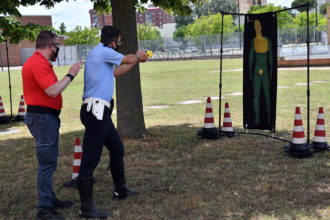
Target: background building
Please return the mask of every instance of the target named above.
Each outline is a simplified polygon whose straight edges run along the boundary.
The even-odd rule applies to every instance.
[[[239,13],[246,13],[250,10],[251,6],[263,6],[267,5],[267,0],[237,0],[237,4],[239,5]]]
[[[152,7],[147,8],[146,12],[142,13],[138,12],[136,15],[136,23],[141,24],[148,24],[162,28],[164,24],[175,23],[175,21],[174,16],[171,15],[167,13],[162,9],[157,7]],[[104,27],[106,25],[113,25],[113,23],[112,14],[98,15],[94,9],[90,9],[92,10],[89,10],[91,23],[91,27],[100,28]]]
[[[21,66],[23,63],[21,53],[21,49],[24,48],[35,48],[35,42],[31,42],[28,40],[23,40],[18,44],[10,44],[8,39],[8,53],[10,66]],[[47,15],[46,16],[42,15],[37,15],[39,16],[22,16],[21,18],[17,18],[21,21],[22,25],[26,25],[29,23],[33,23],[39,25],[52,27],[52,17]],[[0,66],[3,67],[7,67],[6,43],[0,43]],[[64,42],[63,38],[60,38],[60,42],[63,46]]]

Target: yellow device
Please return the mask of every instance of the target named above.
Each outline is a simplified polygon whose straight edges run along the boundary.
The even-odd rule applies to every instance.
[[[147,58],[148,57],[152,57],[152,51],[146,51]]]

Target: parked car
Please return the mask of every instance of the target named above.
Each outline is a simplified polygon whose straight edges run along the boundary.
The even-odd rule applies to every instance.
[[[198,48],[196,47],[189,47],[185,49],[184,52],[187,53],[197,53],[198,52]]]

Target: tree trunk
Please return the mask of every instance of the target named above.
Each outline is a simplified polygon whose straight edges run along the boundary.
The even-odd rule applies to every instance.
[[[116,78],[116,92],[117,114],[117,128],[121,136],[131,138],[141,138],[148,133],[145,126],[143,110],[142,96],[139,65],[137,64],[126,74],[120,77]],[[111,0],[112,12],[114,26],[115,26],[121,30],[121,38],[122,44],[119,51],[124,54],[129,54],[127,53],[136,54],[138,47],[135,5],[137,0]]]

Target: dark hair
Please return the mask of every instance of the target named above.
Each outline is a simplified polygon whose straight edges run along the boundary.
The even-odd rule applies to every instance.
[[[36,49],[42,49],[46,48],[49,44],[53,43],[53,41],[57,36],[56,34],[50,31],[46,30],[44,30],[39,33],[36,40]]]
[[[111,42],[118,39],[121,33],[120,29],[117,28],[113,26],[105,26],[102,28],[101,37],[101,43],[105,44],[104,45],[104,46],[108,46]]]

